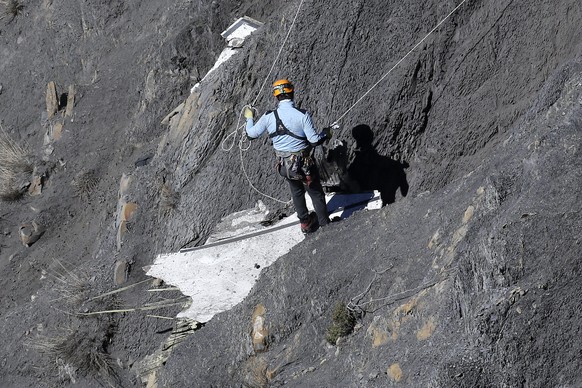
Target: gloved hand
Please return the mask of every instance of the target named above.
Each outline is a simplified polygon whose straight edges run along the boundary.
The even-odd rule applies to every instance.
[[[330,140],[332,138],[333,134],[333,128],[331,127],[325,127],[327,128],[323,128],[323,132],[325,135],[327,140]]]
[[[254,114],[253,110],[249,107],[247,105],[244,110],[244,117],[247,119],[254,119]]]

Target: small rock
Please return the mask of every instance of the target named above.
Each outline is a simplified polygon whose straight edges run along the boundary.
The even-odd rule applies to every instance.
[[[55,83],[51,81],[48,83],[46,91],[46,106],[48,117],[49,119],[57,113],[58,109],[59,102]]]
[[[38,224],[34,220],[30,223],[24,224],[20,226],[19,231],[20,240],[24,246],[29,247],[37,241],[41,237],[44,232],[44,228]]]
[[[369,380],[373,380],[377,378],[379,374],[377,373],[379,372],[373,372],[369,374]]]
[[[252,321],[252,330],[251,335],[253,348],[255,352],[259,352],[266,351],[268,346],[267,341],[269,336],[268,333],[268,328],[265,321],[265,317],[266,309],[262,304],[258,304],[255,308],[251,321]]]
[[[152,287],[157,288],[161,287],[163,284],[163,280],[158,278],[157,278],[152,281]]]
[[[28,189],[28,192],[30,196],[37,196],[41,194],[42,193],[43,183],[43,177],[41,176],[34,176],[31,184]]]
[[[65,115],[65,117],[71,117],[73,113],[73,109],[75,102],[75,96],[76,90],[74,85],[70,85],[68,89],[67,100]]]
[[[3,86],[0,84],[0,95],[2,92]]]
[[[254,267],[255,269],[259,269],[260,267],[260,265],[256,263],[255,262]]]
[[[128,262],[124,260],[121,260],[116,262],[114,272],[114,281],[115,285],[119,285],[124,284],[127,280],[128,275],[129,271],[129,266]]]

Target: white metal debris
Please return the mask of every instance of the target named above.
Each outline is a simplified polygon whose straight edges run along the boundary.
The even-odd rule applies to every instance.
[[[237,49],[243,46],[245,39],[264,24],[247,16],[244,16],[236,21],[224,31],[220,34],[228,42],[228,47],[223,50],[212,68],[207,73],[200,82],[194,85],[191,89],[191,93],[195,90],[206,77],[226,62],[236,53]]]
[[[217,230],[207,242],[208,247],[191,251],[159,255],[146,275],[163,279],[165,283],[178,287],[182,293],[192,298],[192,304],[188,309],[180,313],[178,317],[186,317],[201,322],[208,322],[215,314],[228,310],[243,300],[254,285],[262,269],[270,265],[304,239],[299,227],[297,218],[295,214],[270,227],[259,225],[266,213],[266,208],[260,202],[256,208],[236,213],[227,217],[217,226]],[[339,209],[331,215],[344,218],[350,215],[353,209],[378,209],[381,204],[377,193],[329,196],[327,202],[331,209]],[[241,234],[246,237],[259,231],[266,233],[240,239]],[[308,200],[308,208],[313,208]],[[351,208],[352,204],[360,204]]]

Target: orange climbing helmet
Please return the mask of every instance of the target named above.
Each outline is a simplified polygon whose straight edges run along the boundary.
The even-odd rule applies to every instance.
[[[294,92],[294,87],[291,82],[286,79],[280,79],[273,83],[273,93],[275,97],[276,97],[282,94],[290,94]]]

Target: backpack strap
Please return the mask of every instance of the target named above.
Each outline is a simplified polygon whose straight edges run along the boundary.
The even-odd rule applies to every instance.
[[[275,117],[276,123],[276,130],[272,133],[269,134],[269,138],[273,138],[277,136],[286,135],[290,136],[296,139],[304,141],[307,141],[307,139],[308,138],[299,136],[288,130],[288,128],[284,125],[279,116],[277,110],[274,110],[273,113]]]

